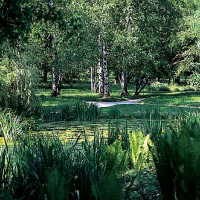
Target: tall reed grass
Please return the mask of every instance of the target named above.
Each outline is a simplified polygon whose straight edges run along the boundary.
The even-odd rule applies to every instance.
[[[48,108],[44,108],[43,111],[42,118],[46,121],[56,121],[60,120],[73,121],[94,121],[100,117],[100,112],[97,106],[92,104],[88,104],[84,102],[78,101],[73,104],[63,106],[59,107],[51,108],[53,107]]]
[[[132,139],[137,132],[130,132],[125,128],[121,129],[119,128],[110,127],[109,133],[109,137],[105,137],[101,132],[95,132],[92,140],[85,134],[83,142],[78,139],[69,143],[66,145],[61,142],[57,136],[53,135],[45,135],[41,136],[32,134],[23,134],[17,141],[13,141],[13,147],[2,149],[0,163],[0,197],[7,200],[12,199],[43,200],[50,199],[70,200],[79,199],[84,200],[88,199],[95,200],[115,200],[128,199],[133,185],[139,171],[136,166],[141,166],[140,170],[144,167],[146,160],[140,160],[142,150],[144,143],[145,137],[139,132],[140,137],[137,137],[137,141]],[[129,183],[125,183],[128,171],[134,171],[134,175]],[[130,144],[130,139],[132,140]]]

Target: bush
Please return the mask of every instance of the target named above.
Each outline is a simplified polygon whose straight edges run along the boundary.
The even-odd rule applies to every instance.
[[[108,111],[109,118],[114,119],[118,119],[122,116],[121,115],[120,111],[117,106],[113,106],[109,109],[109,113]]]
[[[82,121],[92,121],[96,120],[99,116],[99,111],[97,106],[93,104],[89,104],[84,102],[80,102],[78,101],[73,107],[73,115],[74,113],[75,120]]]
[[[0,103],[1,107],[6,108],[11,108],[15,110],[17,114],[21,114],[23,112],[26,116],[28,115],[29,116],[33,114],[36,115],[40,115],[41,109],[40,102],[38,98],[37,98],[35,94],[35,90],[36,80],[35,71],[33,67],[21,67],[21,64],[17,62],[11,60],[5,59],[3,59],[0,64]]]
[[[152,142],[155,145],[151,147],[156,168],[159,182],[161,186],[161,188],[163,199],[178,200],[183,200],[200,199],[199,187],[200,173],[200,165],[199,161],[200,153],[200,134],[199,136],[200,125],[199,116],[196,114],[189,114],[189,115],[180,120],[175,123],[171,123],[171,125],[163,124],[160,122],[156,124],[150,128]]]
[[[194,86],[185,86],[183,89],[183,91],[196,91],[197,87],[196,89]]]
[[[199,89],[200,89],[200,73],[196,72],[193,73],[193,74],[189,76],[188,83],[193,86]]]
[[[74,120],[81,121],[93,121],[99,118],[100,115],[99,110],[97,106],[93,104],[86,104],[88,103],[78,101],[74,104],[67,105],[59,107],[50,107],[44,108],[43,112],[42,113],[42,117],[44,120],[51,121],[65,120],[70,121]]]
[[[146,149],[146,137],[139,132],[129,135],[128,130],[123,130],[116,128],[114,132],[112,130],[112,137],[115,133],[120,137],[115,137],[112,141],[105,137],[99,132],[95,132],[92,139],[85,135],[81,143],[79,138],[75,141],[70,143],[66,146],[62,144],[58,137],[54,135],[34,135],[30,133],[23,135],[18,141],[14,141],[13,149],[5,149],[0,152],[1,157],[0,162],[0,197],[2,200],[23,199],[31,200],[58,199],[62,200],[87,199],[112,200],[133,199],[129,196],[132,189],[142,195],[145,193],[145,198],[150,200],[153,193],[151,189],[143,191],[135,188],[137,180],[137,186],[143,184],[139,182],[140,175],[146,162],[146,151],[143,152],[142,149]],[[125,181],[127,173],[131,168],[134,175],[128,177],[130,183]],[[149,170],[145,168],[143,175],[146,176],[145,173]],[[132,141],[130,145],[129,136]]]
[[[83,199],[89,199],[93,200],[97,199],[104,200],[102,199],[108,200],[123,199],[124,192],[123,187],[122,177],[120,173],[124,166],[124,161],[126,152],[122,150],[119,140],[109,146],[107,145],[106,140],[99,135],[95,135],[94,142],[89,142],[85,137],[85,142],[82,143],[82,150],[76,150],[75,145],[68,146],[68,148],[64,147],[58,138],[53,136],[40,136],[28,135],[30,136],[25,136],[17,143],[14,146],[13,152],[7,151],[0,152],[2,160],[0,160],[0,167],[2,167],[4,175],[0,173],[2,177],[0,184],[0,198],[5,194],[9,194],[10,199],[25,199],[29,200],[46,199],[58,199],[62,200],[69,199],[79,199],[79,195]],[[9,168],[7,172],[5,163],[9,160]]]
[[[71,120],[75,120],[73,109],[73,107],[69,105],[66,105],[58,108],[56,107],[47,107],[43,109],[42,114],[42,119],[46,121],[54,121],[65,120],[69,121]]]
[[[154,84],[153,82],[149,88],[150,91],[157,91],[155,92],[164,91],[169,92],[170,90],[169,86],[166,84],[161,83],[159,82],[155,82]]]
[[[9,110],[5,111],[0,111],[0,135],[1,137],[5,137],[5,139],[12,140],[16,140],[22,135],[23,135],[25,125],[19,117],[14,114],[14,113]]]

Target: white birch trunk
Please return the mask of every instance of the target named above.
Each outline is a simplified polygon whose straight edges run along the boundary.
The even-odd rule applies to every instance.
[[[52,69],[52,92],[51,96],[58,96],[59,93],[57,85],[58,79],[57,75],[56,74],[55,68],[53,66]]]
[[[120,80],[121,90],[121,96],[125,96],[124,97],[129,95],[128,90],[128,86],[127,75],[127,71],[128,70],[124,69],[121,74]]]
[[[104,74],[103,70],[102,59],[99,59],[98,67],[99,81],[98,87],[99,91],[99,96],[102,97],[104,96]]]
[[[93,92],[97,92],[97,77],[96,76],[97,72],[96,71],[96,67],[91,67],[91,91]]]
[[[104,95],[102,96],[107,97],[111,96],[110,95],[109,90],[109,74],[108,70],[107,57],[107,47],[105,46],[103,46],[103,64],[102,62],[103,66],[104,80]]]

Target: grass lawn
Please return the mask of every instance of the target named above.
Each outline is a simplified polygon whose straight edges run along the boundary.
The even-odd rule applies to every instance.
[[[144,100],[143,103],[150,104],[162,105],[171,106],[175,105],[177,106],[182,105],[189,106],[200,107],[200,92],[195,92],[195,91],[193,92],[182,92],[166,93],[156,96],[151,97]]]
[[[123,126],[127,124],[129,129],[135,127],[141,127],[151,115],[155,114],[156,109],[161,118],[165,119],[168,115],[172,116],[179,115],[179,116],[191,111],[200,111],[198,108],[175,107],[179,105],[196,106],[200,106],[200,92],[191,91],[183,92],[150,92],[146,89],[139,97],[131,96],[128,98],[120,98],[120,86],[116,85],[111,85],[111,98],[99,98],[97,93],[92,93],[89,89],[89,83],[83,83],[72,86],[73,88],[67,88],[63,89],[60,97],[50,97],[51,89],[38,89],[37,94],[40,98],[44,110],[48,112],[54,109],[58,109],[62,110],[66,106],[75,104],[78,101],[119,101],[128,99],[139,98],[146,98],[141,104],[129,105],[119,105],[111,107],[103,108],[99,108],[100,118],[96,121],[81,122],[79,121],[57,121],[57,120],[44,123],[44,121],[39,120],[35,126],[34,129],[37,133],[52,132],[59,135],[63,140],[68,139],[72,137],[77,138],[77,136],[85,131],[89,134],[93,134],[95,129],[105,132],[109,124],[113,124]],[[133,93],[134,87],[133,85],[128,90]],[[0,139],[0,144],[4,143],[1,137]]]
[[[169,92],[152,92],[148,91],[148,87],[139,97],[135,97],[133,94],[134,89],[134,85],[132,84],[129,85],[130,96],[126,98],[122,98],[120,95],[120,86],[111,84],[110,89],[111,97],[107,98],[99,98],[97,93],[92,93],[89,88],[90,88],[90,84],[88,82],[84,82],[73,85],[73,88],[68,88],[62,89],[60,97],[50,97],[51,89],[39,89],[37,93],[41,100],[43,108],[47,108],[51,109],[52,108],[61,109],[66,106],[72,104],[76,103],[78,101],[120,101],[129,99],[142,98],[146,98],[141,105],[119,105],[114,108],[118,109],[122,117],[126,116],[129,117],[132,115],[142,115],[139,113],[144,113],[144,109],[149,111],[158,108],[163,112],[182,112],[182,110],[188,111],[188,108],[169,108],[169,106],[177,106],[181,105],[190,106],[200,107],[200,92],[195,91]],[[102,115],[109,119],[111,112],[118,112],[111,108],[102,108]]]
[[[65,87],[65,89],[63,89],[62,88],[60,97],[52,97],[50,96],[51,92],[51,89],[40,89],[37,91],[37,95],[41,98],[42,104],[45,107],[52,107],[56,106],[58,107],[62,107],[66,105],[72,104],[78,101],[119,101],[129,99],[133,99],[137,98],[133,95],[127,98],[122,98],[120,95],[120,86],[116,85],[111,85],[110,92],[111,96],[108,98],[99,98],[98,94],[90,91],[90,84],[87,82],[77,84],[73,85],[73,88],[69,88]],[[130,92],[133,94],[134,86],[130,84]]]
[[[119,118],[129,118],[144,119],[148,118],[153,114],[155,110],[158,110],[158,113],[161,114],[161,117],[165,117],[169,115],[173,116],[178,115],[182,115],[188,112],[196,111],[200,111],[200,107],[199,109],[195,108],[189,108],[173,107],[162,104],[157,105],[137,104],[135,105],[119,105],[112,107],[102,108],[100,109],[102,118],[105,118],[110,119],[114,117],[112,116],[115,116]]]

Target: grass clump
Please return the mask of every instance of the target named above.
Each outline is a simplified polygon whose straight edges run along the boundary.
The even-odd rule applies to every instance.
[[[168,84],[161,83],[159,82],[154,82],[156,83],[152,83],[150,87],[149,85],[149,90],[152,91],[160,92],[161,91],[166,92],[170,92],[171,91]]]
[[[82,121],[92,121],[96,120],[99,116],[99,111],[97,106],[93,104],[88,104],[84,102],[77,102],[74,106],[74,112],[75,120]]]
[[[131,191],[136,179],[143,170],[147,162],[146,158],[141,160],[141,150],[143,147],[145,136],[141,135],[137,137],[137,141],[131,139],[136,134],[135,132],[130,135],[126,128],[110,127],[110,134],[108,138],[104,136],[101,132],[95,132],[92,139],[85,134],[82,142],[79,136],[76,141],[72,141],[66,145],[62,144],[58,137],[54,135],[32,135],[31,133],[23,135],[19,140],[13,142],[13,148],[4,149],[1,153],[0,165],[2,174],[0,173],[2,177],[0,187],[0,195],[1,199],[20,199],[37,200],[54,199],[67,200],[82,199],[101,200],[106,199],[110,200],[123,199],[129,199]],[[140,168],[135,167],[131,164],[133,155],[137,158],[135,163],[142,163]],[[116,138],[114,134],[119,135]],[[130,139],[133,142],[130,144]],[[137,192],[136,187],[134,192]]]
[[[148,91],[155,92],[177,92],[192,91],[196,91],[197,89],[197,87],[189,85],[183,85],[171,84],[156,82],[154,83],[153,83],[148,87]]]
[[[94,132],[93,136],[83,133],[78,136],[76,140],[70,141],[66,144],[62,143],[57,136],[48,134],[49,135],[22,134],[19,139],[13,141],[13,148],[6,148],[1,150],[0,169],[0,195],[1,199],[42,199],[57,199],[66,200],[83,199],[100,200],[107,199],[111,200],[122,199],[140,199],[143,197],[148,200],[153,199],[161,199],[160,189],[162,193],[162,199],[182,200],[199,199],[199,184],[200,174],[199,170],[200,144],[200,134],[199,136],[200,125],[199,114],[195,113],[184,114],[177,116],[168,115],[163,121],[161,110],[146,111],[146,125],[141,128],[128,129],[128,126],[122,127],[110,124],[108,128],[108,136],[98,130]],[[159,189],[158,181],[161,184]]]
[[[113,106],[109,109],[108,114],[109,118],[113,119],[117,119],[121,118],[121,114],[120,110],[117,106]]]
[[[75,103],[70,105],[66,105],[58,108],[56,107],[48,107],[44,109],[42,118],[46,121],[60,121],[64,120],[69,121],[94,121],[99,118],[100,113],[98,108],[96,105],[92,104],[88,104],[84,102],[80,101],[78,101]]]
[[[17,116],[10,110],[3,110],[1,111],[0,112],[0,136],[5,138],[7,140],[13,140],[19,138],[20,136],[23,132],[25,127],[25,123],[22,122],[21,118]]]

